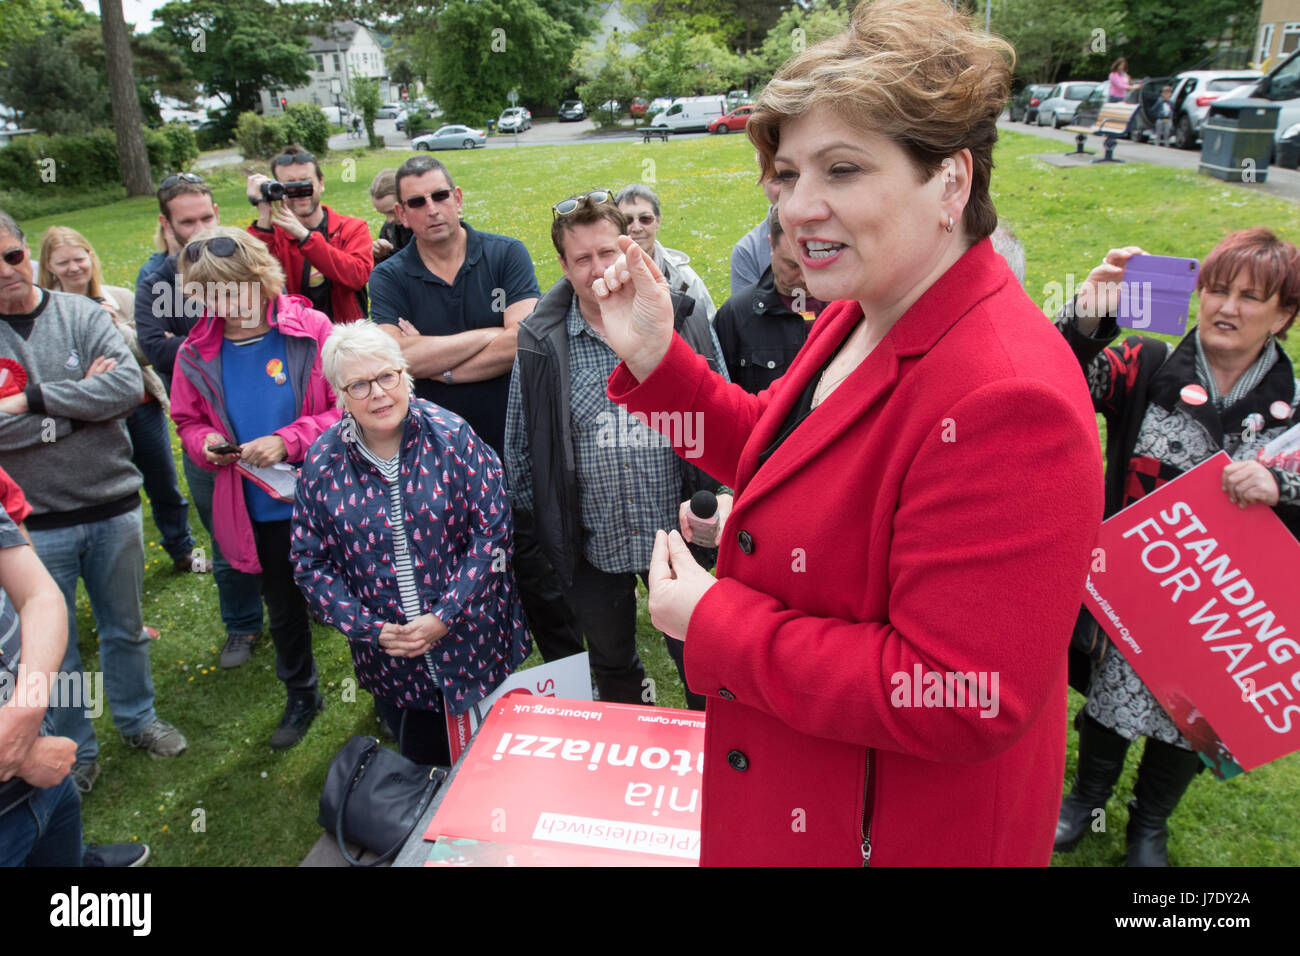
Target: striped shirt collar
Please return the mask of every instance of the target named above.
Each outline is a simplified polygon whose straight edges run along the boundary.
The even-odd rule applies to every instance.
[[[1258,386],[1277,361],[1276,347],[1274,338],[1270,336],[1259,357],[1240,377],[1226,397],[1220,395],[1216,379],[1204,354],[1199,334],[1194,335],[1196,350],[1196,369],[1197,375],[1215,409],[1221,411],[1231,407],[1243,399]]]

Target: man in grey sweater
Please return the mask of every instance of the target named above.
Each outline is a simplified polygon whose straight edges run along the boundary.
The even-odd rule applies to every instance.
[[[82,789],[89,789],[99,771],[98,744],[89,719],[99,702],[95,688],[104,688],[115,726],[127,742],[157,757],[175,756],[187,747],[183,735],[155,715],[148,636],[143,627],[141,601],[144,558],[139,490],[142,478],[131,462],[131,445],[122,419],[144,398],[140,368],[102,308],[86,297],[39,289],[33,282],[30,251],[15,220],[0,210],[0,447],[7,470],[25,493],[34,510],[26,522],[38,555],[63,592],[68,608],[69,634],[57,701],[50,701],[55,733],[77,742],[77,761],[72,774]],[[79,576],[85,583],[98,628],[102,682],[83,672],[76,631],[76,583]]]

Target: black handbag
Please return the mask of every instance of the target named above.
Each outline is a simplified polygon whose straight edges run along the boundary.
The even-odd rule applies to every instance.
[[[340,853],[352,866],[374,866],[395,856],[417,825],[448,773],[446,768],[421,766],[381,745],[376,737],[354,735],[332,760],[321,796],[318,824],[335,835]],[[362,863],[351,855],[345,844],[346,840],[379,854],[379,858],[369,863]]]

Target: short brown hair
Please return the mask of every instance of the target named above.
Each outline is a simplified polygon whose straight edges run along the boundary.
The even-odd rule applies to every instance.
[[[1004,40],[984,33],[972,20],[940,0],[877,0],[857,5],[848,31],[815,45],[786,64],[765,88],[745,129],[759,152],[762,179],[772,175],[782,124],[815,108],[829,109],[857,129],[886,136],[907,153],[922,183],[936,174],[947,157],[969,148],[973,162],[970,198],[962,216],[966,234],[973,243],[991,234],[998,223],[989,190],[998,119],[1009,97],[1014,50]]]
[[[600,203],[594,203],[587,197],[582,198],[577,209],[570,214],[555,216],[552,227],[552,241],[559,256],[564,260],[565,254],[563,239],[564,234],[578,226],[593,224],[602,220],[607,220],[615,225],[619,235],[627,235],[627,217],[618,207],[611,194],[610,200]]]
[[[318,160],[304,147],[295,143],[289,143],[271,161],[271,178],[277,180],[276,170],[278,166],[277,160],[284,156],[292,157],[304,153],[313,157],[311,161],[317,179],[323,182],[323,174]]]
[[[1290,314],[1290,318],[1277,335],[1283,339],[1300,309],[1300,250],[1292,243],[1282,240],[1266,228],[1252,228],[1231,233],[1218,243],[1205,259],[1197,280],[1198,293],[1208,289],[1228,287],[1239,274],[1245,271],[1268,299],[1277,293],[1280,307]]]
[[[159,189],[157,193],[160,212],[170,223],[170,214],[169,207],[170,201],[178,196],[186,194],[205,195],[212,199],[212,192],[210,186],[200,178],[196,181],[194,176],[190,178],[178,178],[177,182],[165,189]],[[160,251],[165,251],[165,244]],[[162,181],[166,183],[166,178]]]

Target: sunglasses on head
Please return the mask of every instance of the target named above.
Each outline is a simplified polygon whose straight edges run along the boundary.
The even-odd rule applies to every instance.
[[[187,260],[191,263],[197,263],[205,249],[217,257],[224,258],[232,256],[238,247],[234,239],[229,236],[217,236],[209,239],[191,242],[186,247],[185,252]]]
[[[296,164],[306,164],[315,162],[315,158],[312,154],[305,152],[301,152],[294,154],[283,154],[275,157],[273,164],[279,166],[284,166]]]
[[[453,191],[450,189],[441,189],[435,191],[427,196],[421,195],[417,195],[409,197],[405,200],[398,201],[405,207],[411,209],[418,209],[423,207],[427,201],[431,201],[436,204],[444,202],[451,196]]]
[[[574,196],[561,201],[553,206],[553,218],[572,214],[578,210],[584,201],[589,201],[593,206],[612,201],[613,196],[611,192],[606,190],[596,190],[584,195]]]
[[[179,183],[184,182],[196,184],[204,184],[205,180],[199,175],[189,172],[184,172],[170,175],[161,182],[159,188],[159,192],[170,189]]]
[[[14,267],[20,265],[24,260],[26,253],[24,247],[20,246],[13,249],[8,250],[0,256],[7,265]]]

